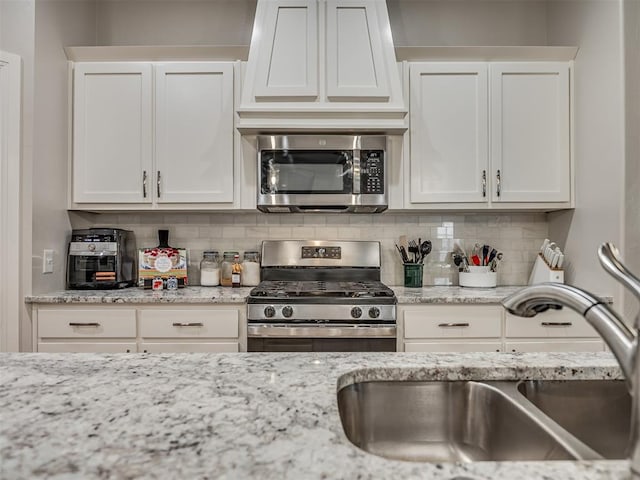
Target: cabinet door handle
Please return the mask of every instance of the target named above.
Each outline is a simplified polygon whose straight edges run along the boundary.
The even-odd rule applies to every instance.
[[[202,327],[205,325],[201,322],[174,322],[173,325],[175,327]]]
[[[69,326],[76,327],[99,327],[101,323],[95,322],[69,322]]]
[[[438,324],[438,327],[446,328],[459,327],[468,327],[471,325],[468,323],[442,323]]]
[[[556,327],[557,326],[563,327],[572,326],[572,322],[541,322],[541,325],[544,326]]]
[[[486,197],[487,179],[486,174],[486,170],[483,170],[482,173],[482,193],[483,197]]]
[[[146,198],[147,196],[147,172],[145,169],[143,172],[143,198]]]
[[[159,199],[161,196],[161,173],[158,169],[157,174],[157,195]]]
[[[501,195],[501,174],[500,170],[497,170],[497,176],[496,174],[497,181],[496,186],[497,184],[497,197],[500,197]]]

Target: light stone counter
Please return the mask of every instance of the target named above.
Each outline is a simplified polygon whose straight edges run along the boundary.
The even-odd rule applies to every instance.
[[[244,303],[252,287],[231,288],[227,287],[210,287],[190,286],[175,291],[168,291],[156,292],[135,287],[117,290],[70,290],[45,294],[33,295],[25,297],[26,303],[49,304],[100,303],[130,303],[135,304],[158,303],[183,303],[204,304],[227,303]],[[434,286],[418,288],[392,287],[400,304],[498,304],[504,298],[522,288],[522,286],[505,286],[494,288],[469,288],[454,286]],[[607,302],[612,302],[612,297],[605,295],[602,299]]]
[[[338,388],[362,380],[565,379],[596,379],[621,378],[615,359],[607,353],[531,354],[420,354],[374,353],[296,354],[248,354],[132,354],[112,355],[84,354],[0,354],[0,478],[54,478],[77,479],[108,478],[331,479],[494,479],[586,479],[591,480],[628,478],[628,461],[600,461],[482,462],[462,464],[440,464],[394,461],[368,454],[351,444],[342,431],[335,394]]]
[[[241,287],[237,288],[227,287],[212,287],[191,286],[172,291],[155,291],[136,287],[113,290],[69,290],[45,294],[27,296],[24,302],[38,304],[73,304],[77,303],[88,304],[105,304],[122,303],[131,304],[180,303],[199,304],[238,303],[243,304],[252,287]]]

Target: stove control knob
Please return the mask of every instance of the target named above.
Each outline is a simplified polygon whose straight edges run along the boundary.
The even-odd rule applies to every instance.
[[[284,306],[282,310],[282,315],[287,318],[290,318],[293,314],[293,308],[290,306]]]
[[[370,318],[378,318],[380,315],[380,309],[377,307],[371,307],[368,312]]]
[[[362,314],[362,311],[360,307],[353,307],[351,310],[351,316],[354,318],[360,318]]]
[[[276,311],[274,307],[272,306],[268,306],[264,308],[264,313],[265,317],[270,318],[274,317],[276,313]]]

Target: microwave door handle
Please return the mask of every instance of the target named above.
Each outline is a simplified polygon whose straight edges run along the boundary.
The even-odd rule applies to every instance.
[[[358,148],[353,151],[353,194],[358,196],[361,192],[361,172],[360,151]]]

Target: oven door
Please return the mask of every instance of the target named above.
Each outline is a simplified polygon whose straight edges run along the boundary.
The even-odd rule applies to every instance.
[[[248,352],[311,352],[315,351],[332,352],[362,352],[379,351],[396,352],[396,324],[353,325],[349,324],[285,324],[249,323],[248,328]]]

